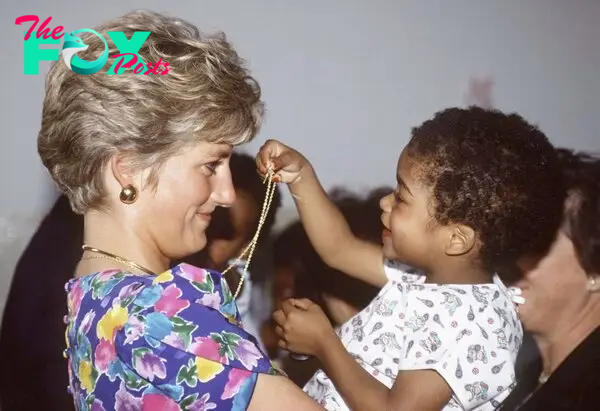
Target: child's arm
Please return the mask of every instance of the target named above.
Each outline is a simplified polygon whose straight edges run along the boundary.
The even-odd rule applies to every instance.
[[[398,374],[395,382],[391,389],[388,388],[365,370],[357,362],[347,351],[331,327],[325,316],[317,305],[307,300],[293,300],[285,303],[283,309],[275,313],[274,318],[279,325],[278,332],[281,338],[280,346],[294,352],[316,356],[321,361],[324,370],[346,402],[350,409],[358,411],[402,410],[441,410],[452,398],[452,390],[442,377],[436,371],[430,370],[402,371]]]
[[[322,344],[322,348],[315,356],[321,361],[324,371],[331,380],[348,405],[350,409],[358,411],[374,411],[387,410],[402,411],[406,410],[437,411],[443,409],[451,399],[452,391],[446,382],[435,370],[402,371],[398,374],[393,386],[389,389],[359,365],[356,361],[346,350],[335,334]]]
[[[351,276],[376,286],[383,286],[387,281],[384,270],[382,248],[378,246],[359,239],[354,236],[342,214],[329,198],[320,183],[312,167],[306,158],[296,151],[274,140],[269,140],[262,147],[257,157],[258,171],[265,175],[270,164],[276,173],[279,181],[287,183],[297,206],[301,220],[311,243],[319,255],[327,265]]]

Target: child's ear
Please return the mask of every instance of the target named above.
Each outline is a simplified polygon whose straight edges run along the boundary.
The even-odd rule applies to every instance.
[[[469,226],[458,224],[450,227],[450,235],[445,248],[445,252],[447,255],[456,256],[463,255],[472,250],[475,245],[476,239],[474,230]]]

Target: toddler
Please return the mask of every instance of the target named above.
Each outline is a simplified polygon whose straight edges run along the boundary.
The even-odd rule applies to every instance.
[[[518,115],[472,107],[446,109],[412,130],[412,137],[400,156],[395,175],[397,186],[394,192],[380,199],[383,248],[356,238],[319,183],[311,165],[300,153],[276,141],[268,141],[257,156],[257,169],[264,175],[271,166],[277,180],[288,184],[311,242],[324,261],[335,269],[382,289],[372,302],[335,332],[318,306],[307,300],[289,300],[275,315],[280,347],[293,352],[316,356],[323,365],[303,389],[328,410],[493,410],[506,398],[515,383],[514,364],[522,339],[522,330],[508,285],[518,279],[517,259],[542,256],[551,244],[560,223],[565,194],[561,171],[554,148],[543,133]]]

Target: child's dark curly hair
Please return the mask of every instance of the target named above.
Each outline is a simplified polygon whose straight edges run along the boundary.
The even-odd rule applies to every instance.
[[[466,109],[452,108],[436,113],[433,118],[412,130],[412,137],[407,147],[408,156],[417,162],[417,174],[432,190],[432,208],[436,222],[443,225],[455,223],[471,226],[482,244],[479,257],[484,268],[498,273],[506,283],[512,283],[520,277],[515,263],[520,257],[544,255],[553,241],[560,225],[566,192],[561,166],[556,151],[543,132],[516,114],[505,114],[500,111],[471,107]]]

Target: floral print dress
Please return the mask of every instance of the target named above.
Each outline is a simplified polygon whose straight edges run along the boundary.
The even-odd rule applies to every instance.
[[[231,292],[220,273],[181,264],[157,276],[145,276],[114,270],[100,272],[71,280],[66,284],[68,307],[65,356],[67,357],[71,392],[77,410],[103,411],[116,410],[156,410],[165,411],[244,410],[248,407],[259,373],[278,375],[267,356],[259,348],[256,339],[244,330]]]

